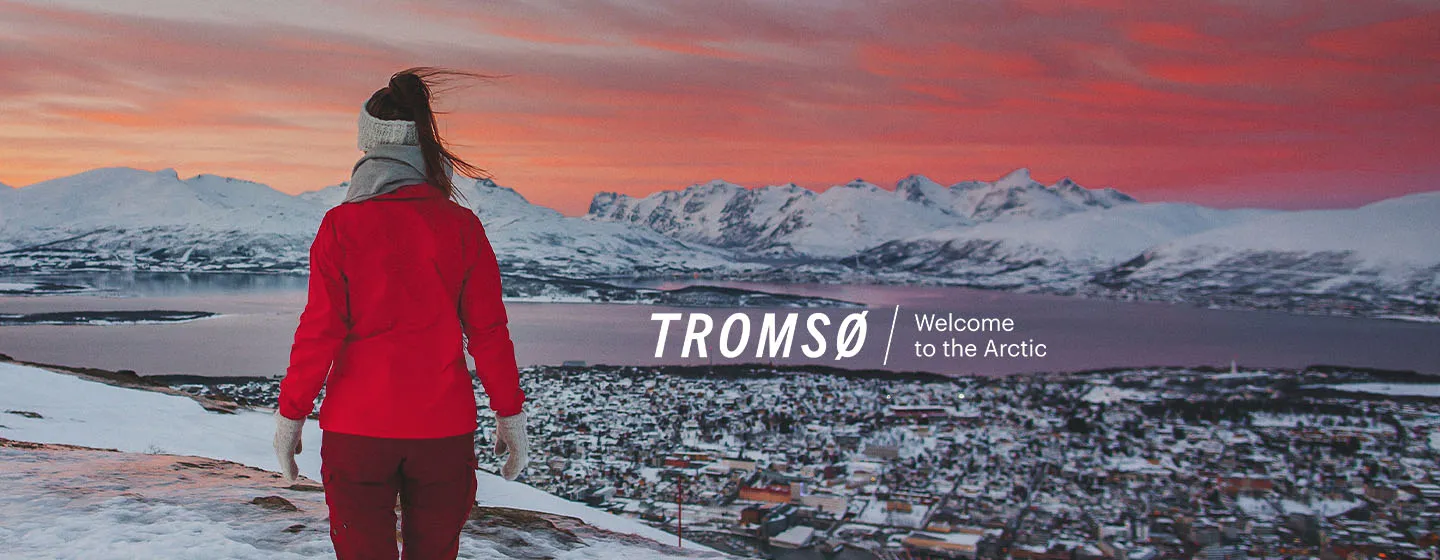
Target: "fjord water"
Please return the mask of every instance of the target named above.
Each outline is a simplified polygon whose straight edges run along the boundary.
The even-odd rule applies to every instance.
[[[810,363],[846,367],[966,374],[996,374],[1170,365],[1228,365],[1233,359],[1245,367],[1295,367],[1324,364],[1409,370],[1440,374],[1440,324],[1373,319],[1297,315],[1262,311],[1211,310],[1185,305],[1126,302],[942,287],[711,282],[648,282],[651,287],[673,288],[695,283],[732,286],[776,293],[821,296],[866,304],[866,308],[781,309],[668,307],[624,304],[507,302],[517,356],[521,364],[557,364],[570,359],[596,364],[697,364],[740,362]],[[21,360],[136,371],[142,374],[188,374],[218,376],[269,376],[283,374],[298,316],[305,302],[305,277],[296,275],[87,273],[62,275],[2,277],[0,282],[50,281],[95,287],[95,292],[74,295],[0,296],[0,314],[90,310],[172,310],[217,312],[218,317],[176,324],[0,326],[0,352]],[[663,359],[654,357],[659,326],[651,313],[709,313],[715,326],[708,340],[709,358],[679,356],[685,321],[672,324]],[[754,358],[761,320],[765,312],[800,313],[791,359]],[[914,313],[1014,319],[1013,332],[918,333]],[[983,353],[987,342],[1045,344],[1045,358],[943,357],[940,344],[948,338],[976,344]],[[718,334],[725,319],[735,312],[747,312],[753,326],[746,352],[732,360],[718,355]],[[846,315],[867,310],[864,347],[855,358],[835,361],[836,331]],[[804,358],[800,345],[813,342],[805,328],[808,314],[825,311],[832,323],[825,329],[827,352],[819,359]],[[915,357],[915,341],[937,345],[934,358]],[[896,304],[901,306],[893,339],[888,335]],[[882,366],[889,339],[888,365]]]

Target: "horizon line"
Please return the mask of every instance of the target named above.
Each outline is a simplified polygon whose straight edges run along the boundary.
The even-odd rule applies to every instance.
[[[608,194],[640,199],[662,192],[679,192],[690,188],[719,182],[750,190],[791,186],[811,191],[817,194],[858,182],[866,183],[891,193],[896,192],[900,182],[912,177],[922,177],[948,189],[967,182],[997,183],[1014,174],[1024,172],[1032,182],[1048,189],[1067,180],[1088,191],[1114,191],[1129,197],[1139,204],[1185,204],[1218,209],[1245,209],[1287,211],[1342,210],[1360,208],[1380,202],[1429,193],[1440,193],[1440,187],[1403,193],[1376,199],[1354,205],[1293,208],[1254,205],[1216,206],[1197,201],[1167,197],[1139,197],[1124,189],[1112,186],[1089,187],[1069,175],[1061,175],[1060,179],[1048,184],[1033,178],[1031,166],[1019,166],[993,179],[965,179],[948,183],[936,180],[925,174],[916,172],[908,173],[886,185],[858,177],[845,182],[831,183],[821,189],[809,187],[793,181],[779,183],[749,184],[731,181],[718,177],[703,181],[694,181],[679,187],[661,187],[641,196],[609,190],[596,190],[588,196],[591,203],[597,195]],[[169,170],[181,182],[204,176],[210,176],[260,185],[278,193],[293,197],[346,185],[348,180],[292,193],[277,188],[268,182],[217,173],[199,172],[183,178],[175,166],[151,169],[123,165],[97,167],[34,182],[21,186],[13,185],[0,181],[0,185],[19,190],[98,171],[111,170],[126,170],[157,175]],[[557,208],[532,201],[521,192],[491,178],[470,178],[476,181],[488,181],[498,187],[508,189],[524,198],[527,203],[561,212]],[[589,214],[587,210],[577,216]]]

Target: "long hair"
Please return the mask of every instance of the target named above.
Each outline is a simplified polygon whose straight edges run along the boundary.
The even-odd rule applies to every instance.
[[[496,77],[433,67],[414,67],[392,74],[388,84],[373,93],[364,107],[371,116],[384,120],[405,120],[415,122],[419,144],[425,164],[425,175],[428,183],[441,189],[449,199],[459,197],[448,170],[476,179],[491,178],[488,172],[465,161],[453,153],[439,133],[435,117],[438,113],[431,107],[435,87],[457,78],[489,79]]]

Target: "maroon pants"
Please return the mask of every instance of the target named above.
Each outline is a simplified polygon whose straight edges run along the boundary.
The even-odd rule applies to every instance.
[[[451,559],[457,558],[460,532],[469,515],[475,499],[477,458],[472,434],[430,439],[397,439],[360,436],[325,431],[322,440],[322,477],[330,515],[331,537],[339,560],[379,559],[392,560],[399,556],[396,535],[396,504],[398,495],[401,508],[401,534],[404,544],[404,558],[408,560]]]

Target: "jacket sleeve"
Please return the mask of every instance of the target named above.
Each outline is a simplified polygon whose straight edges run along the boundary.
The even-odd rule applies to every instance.
[[[513,345],[508,328],[508,319],[502,300],[501,282],[497,258],[478,219],[474,223],[478,235],[469,238],[479,244],[472,251],[473,260],[467,272],[461,292],[459,311],[468,351],[474,360],[477,375],[489,398],[491,408],[499,418],[521,413],[525,396],[519,385],[519,375]]]
[[[290,363],[285,376],[280,384],[279,411],[281,415],[291,419],[302,419],[313,411],[315,401],[348,334],[350,320],[346,282],[340,267],[340,250],[331,213],[327,213],[321,223],[315,239],[310,249],[310,267],[307,302],[302,312],[291,350]]]

